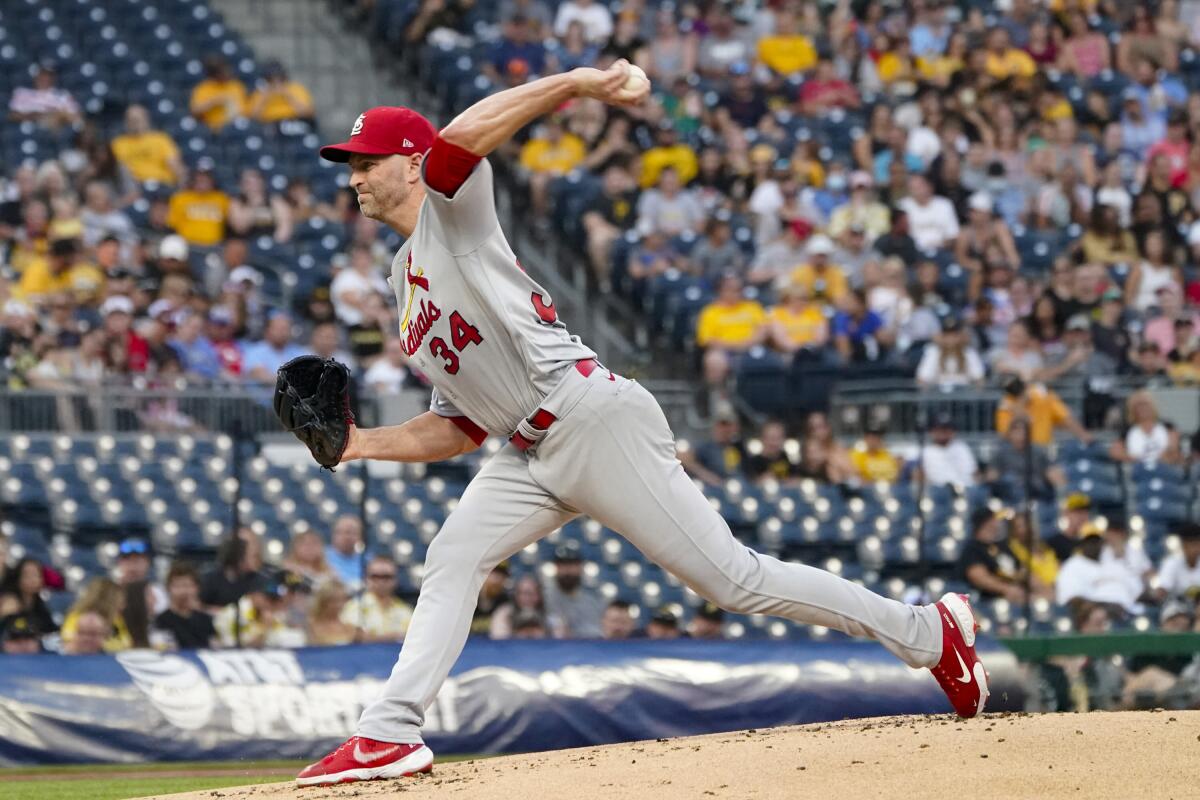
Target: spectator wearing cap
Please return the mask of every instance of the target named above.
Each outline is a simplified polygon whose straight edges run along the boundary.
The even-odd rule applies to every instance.
[[[677,455],[688,474],[710,485],[722,485],[725,479],[742,475],[747,458],[747,451],[740,434],[740,423],[736,410],[728,400],[722,399],[715,403],[712,412],[712,428],[708,439],[691,448],[682,442],[677,445]]]
[[[885,427],[878,423],[872,422],[865,427],[863,439],[852,448],[849,454],[849,458],[859,480],[863,483],[893,483],[899,478],[901,461],[887,449],[884,439]]]
[[[1045,381],[1070,381],[1083,386],[1093,377],[1116,375],[1118,365],[1108,354],[1095,349],[1092,332],[1093,324],[1089,315],[1077,314],[1067,320],[1062,340],[1063,348],[1058,350],[1059,355],[1052,359],[1040,373],[1039,378]]]
[[[542,587],[534,575],[526,573],[516,581],[509,601],[496,608],[490,619],[489,635],[491,639],[506,639],[516,637],[517,621],[522,617],[535,617],[543,630],[550,630],[553,626],[548,623]]]
[[[199,577],[194,567],[186,562],[176,562],[171,565],[166,578],[167,608],[154,618],[154,628],[167,636],[172,649],[184,650],[209,649],[218,645],[218,639],[211,615],[202,609],[200,602],[200,586]]]
[[[404,638],[412,617],[412,607],[395,596],[398,568],[395,562],[387,556],[377,554],[367,562],[366,588],[349,602],[342,613],[342,621],[355,626],[359,629],[359,642],[398,642]]]
[[[1080,425],[1058,395],[1040,384],[1027,384],[1014,374],[1004,379],[1003,388],[1004,395],[996,411],[996,429],[998,433],[1004,434],[1014,419],[1022,417],[1028,420],[1030,427],[1030,437],[1033,444],[1044,447],[1052,443],[1055,431],[1061,427],[1085,443],[1092,442],[1092,436]]]
[[[1171,553],[1164,558],[1158,572],[1160,588],[1167,594],[1187,597],[1194,600],[1200,597],[1200,525],[1193,523],[1184,523],[1176,531],[1180,544],[1178,551]]]
[[[1004,598],[1013,603],[1024,603],[1026,596],[1025,588],[1020,579],[1020,568],[1006,545],[1000,516],[992,509],[984,507],[976,510],[971,517],[971,528],[972,536],[965,545],[959,560],[959,566],[964,579],[985,598]]]
[[[41,639],[41,633],[34,618],[26,614],[13,614],[0,619],[0,654],[9,655],[36,654],[42,652]]]
[[[812,233],[812,225],[800,218],[783,222],[781,234],[757,250],[746,278],[748,283],[758,286],[774,283],[779,277],[788,274],[792,268],[804,262],[806,255],[806,241]]]
[[[78,302],[86,304],[103,295],[106,275],[83,256],[83,251],[78,236],[82,228],[64,229],[56,233],[52,231],[47,252],[44,257],[35,257],[24,267],[17,290],[13,293],[15,297],[39,304],[56,294],[69,293]]]
[[[1140,577],[1132,574],[1114,562],[1103,560],[1104,536],[1101,526],[1093,521],[1083,525],[1074,553],[1061,565],[1056,582],[1056,602],[1061,605],[1072,605],[1082,601],[1105,605],[1119,613],[1132,614],[1141,613],[1142,607],[1138,601],[1143,592],[1143,584]]]
[[[868,242],[888,232],[890,225],[890,214],[888,208],[876,199],[873,190],[873,180],[868,172],[860,170],[851,173],[849,180],[850,195],[847,201],[833,210],[827,230],[829,236],[840,239],[849,231],[857,226],[863,231]]]
[[[192,175],[189,187],[175,192],[170,199],[167,221],[171,228],[188,243],[195,246],[210,247],[220,244],[225,237],[226,227],[230,219],[231,203],[230,197],[217,187],[211,171],[211,164],[206,161],[198,166]]]
[[[314,113],[314,107],[311,95],[307,88],[299,82],[291,79],[281,63],[277,61],[270,61],[263,67],[263,78],[246,103],[246,115],[257,121],[268,124],[292,120],[312,120]]]
[[[114,295],[103,302],[99,308],[103,329],[109,344],[109,356],[110,366],[119,373],[142,373],[148,369],[150,358],[150,347],[148,342],[133,330],[134,305],[130,298],[119,295]]]
[[[149,592],[153,594],[153,603],[150,612],[155,615],[166,609],[168,604],[168,596],[164,587],[153,579],[151,572],[152,561],[149,543],[144,539],[136,537],[123,539],[118,546],[116,565],[113,576],[118,585],[124,587],[139,583],[146,584]]]
[[[610,602],[605,609],[601,622],[601,638],[608,640],[625,640],[637,637],[636,625],[631,610],[631,606],[629,602],[617,599]]]
[[[1007,225],[995,214],[995,201],[990,193],[980,190],[971,194],[967,202],[968,209],[967,222],[962,228],[954,243],[955,260],[974,275],[981,277],[987,264],[986,257],[990,248],[995,248],[1006,264],[1018,264],[1020,259],[1013,239]]]
[[[715,299],[703,308],[698,317],[695,343],[704,350],[704,372],[706,384],[714,387],[723,385],[744,352],[752,347],[763,343],[766,337],[766,313],[759,302],[743,297],[741,279],[735,274],[726,274],[719,281]]]
[[[791,284],[803,287],[810,296],[826,303],[839,303],[849,290],[849,282],[843,269],[831,262],[831,257],[837,250],[830,237],[818,233],[810,239],[807,248],[807,259],[792,270],[788,278]]]
[[[190,95],[189,110],[191,115],[214,131],[219,130],[235,119],[244,115],[248,98],[245,84],[236,77],[228,61],[218,55],[210,55],[203,60],[205,78],[194,87]]]
[[[269,576],[258,576],[239,600],[224,607],[214,616],[214,624],[221,646],[244,648],[295,648],[307,645],[307,633],[288,612],[295,596],[305,600],[306,593],[302,585],[294,580],[289,581],[285,573]]]
[[[952,245],[960,231],[957,214],[952,204],[944,197],[934,195],[931,182],[924,174],[912,175],[910,182],[910,196],[900,202],[900,207],[908,216],[910,230],[917,247],[923,250],[934,250]]]
[[[1110,458],[1126,463],[1140,463],[1152,466],[1157,463],[1182,464],[1183,458],[1180,446],[1180,435],[1176,429],[1160,420],[1156,404],[1150,392],[1142,390],[1131,394],[1126,403],[1128,426],[1123,440],[1114,441],[1109,450]]]
[[[545,606],[548,617],[553,625],[552,633],[555,638],[599,638],[602,632],[600,622],[607,604],[599,592],[583,584],[583,560],[577,545],[568,543],[560,546],[555,552],[553,578],[544,585]]]
[[[637,203],[637,228],[643,234],[654,232],[672,237],[687,233],[694,234],[700,231],[705,223],[706,212],[695,194],[682,186],[676,169],[668,166],[662,170],[656,186],[643,192]]]
[[[933,418],[930,428],[930,440],[924,446],[921,453],[920,464],[925,483],[930,486],[973,486],[980,471],[973,453],[965,443],[957,438],[953,419],[947,412],[940,412]]]
[[[81,116],[79,105],[70,92],[57,86],[55,67],[48,62],[32,68],[32,86],[21,86],[14,89],[9,101],[9,120],[15,122],[32,122],[42,127],[54,129],[79,123]]]
[[[655,612],[648,622],[645,631],[646,637],[653,640],[676,639],[688,636],[680,629],[678,616],[668,607],[664,607]]]
[[[127,108],[125,114],[125,132],[114,138],[111,145],[113,154],[120,165],[138,182],[156,182],[172,187],[183,179],[185,172],[178,147],[169,134],[151,128],[149,112],[143,106],[135,104]]]
[[[292,318],[285,313],[276,311],[271,315],[264,331],[262,340],[245,346],[243,358],[243,373],[249,380],[264,384],[273,383],[278,368],[288,361],[305,354],[305,349],[292,341]]]
[[[581,24],[584,37],[589,43],[602,44],[607,42],[613,32],[614,24],[612,14],[607,5],[596,0],[567,0],[559,6],[554,20],[553,29],[555,36],[563,38],[571,24],[577,22]]]
[[[478,596],[471,625],[471,634],[487,636],[491,627],[491,618],[498,608],[510,602],[510,568],[508,562],[504,561],[496,565],[484,580]]]
[[[970,344],[961,321],[951,315],[943,321],[942,331],[924,350],[916,372],[917,383],[924,388],[948,388],[981,385],[985,374],[983,362],[978,353]]]
[[[534,211],[539,219],[544,219],[549,209],[549,187],[551,182],[573,170],[587,155],[586,145],[580,137],[566,130],[562,119],[554,114],[542,122],[520,150],[519,163],[529,184],[530,196]]]
[[[232,379],[237,379],[242,374],[243,358],[241,346],[235,337],[235,318],[233,312],[226,306],[214,306],[208,313],[207,335],[219,357],[223,374],[227,375]]]

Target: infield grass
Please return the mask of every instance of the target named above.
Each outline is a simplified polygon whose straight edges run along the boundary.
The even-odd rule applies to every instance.
[[[115,800],[244,785],[288,781],[306,765],[307,761],[273,760],[267,761],[182,762],[128,764],[60,765],[17,767],[0,770],[0,797],[4,800]],[[471,755],[450,755],[436,759],[441,763],[479,758]]]

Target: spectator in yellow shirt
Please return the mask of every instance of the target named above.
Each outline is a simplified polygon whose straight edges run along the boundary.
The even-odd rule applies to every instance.
[[[114,139],[111,144],[114,157],[138,182],[156,181],[168,185],[174,185],[184,178],[184,169],[177,145],[171,137],[164,132],[151,129],[149,113],[143,106],[134,104],[127,108],[125,114],[125,132]]]
[[[857,476],[863,483],[894,482],[899,476],[901,463],[899,459],[887,450],[883,438],[885,429],[877,423],[871,422],[865,430],[863,440],[856,445],[850,453],[849,457]]]
[[[776,349],[789,354],[805,348],[821,348],[828,342],[828,322],[823,309],[811,300],[811,294],[806,286],[788,283],[779,290],[781,303],[768,311],[769,341]]]
[[[657,185],[662,171],[668,167],[674,168],[682,185],[686,185],[697,175],[699,167],[697,155],[691,147],[678,141],[677,132],[669,121],[664,120],[657,129],[655,146],[644,152],[641,161],[642,165],[639,186],[644,189]]]
[[[212,56],[205,60],[206,78],[195,86],[190,97],[189,109],[192,116],[213,130],[218,130],[244,113],[247,101],[247,92],[243,83],[235,77],[229,63],[219,56]]]
[[[742,297],[742,280],[735,274],[726,274],[719,282],[715,300],[703,308],[698,318],[696,341],[704,351],[704,371],[707,384],[715,387],[723,384],[740,355],[751,347],[762,343],[766,335],[766,315],[762,306],[756,301]]]
[[[223,242],[231,202],[229,196],[217,188],[207,164],[201,164],[194,173],[190,188],[180,190],[171,196],[168,209],[167,224],[190,244],[198,246],[212,246]]]
[[[996,412],[996,428],[998,433],[1006,434],[1014,419],[1022,418],[1028,421],[1030,430],[1030,439],[1034,445],[1047,446],[1052,443],[1055,430],[1062,427],[1085,443],[1091,443],[1092,437],[1074,417],[1058,395],[1039,384],[1028,385],[1017,375],[1008,375],[1003,382],[1004,396]]]
[[[819,234],[811,238],[807,250],[810,261],[795,268],[790,275],[790,282],[805,288],[813,298],[828,303],[837,303],[846,293],[849,287],[845,273],[841,268],[831,263],[829,259],[836,247],[827,235]]]
[[[522,147],[519,160],[529,179],[531,200],[535,214],[540,219],[545,218],[549,205],[549,186],[555,178],[563,176],[580,164],[586,156],[586,146],[581,138],[565,130],[561,119],[552,116],[546,120],[540,131]]]
[[[289,79],[282,65],[278,62],[270,62],[264,68],[264,82],[250,97],[247,104],[247,115],[260,122],[273,123],[288,120],[311,120],[314,115],[314,105],[309,91],[300,83]]]
[[[915,81],[917,77],[916,66],[911,51],[911,45],[907,34],[890,39],[888,50],[879,57],[876,67],[880,80],[889,85],[894,83]]]
[[[985,60],[985,69],[989,75],[998,80],[1005,80],[1011,78],[1029,78],[1037,74],[1037,65],[1029,54],[1017,48],[1012,47],[1007,29],[997,26],[990,31],[987,38],[987,52]]]
[[[57,238],[50,241],[48,252],[45,256],[36,256],[26,265],[15,293],[18,298],[39,303],[59,293],[71,293],[78,303],[86,304],[96,299],[101,295],[105,282],[105,277],[102,271],[93,264],[81,259],[81,244],[77,238]]]
[[[778,74],[786,76],[810,70],[816,65],[817,57],[816,50],[811,40],[801,32],[800,22],[795,12],[788,8],[783,8],[775,13],[775,33],[759,40],[757,50],[758,59]]]

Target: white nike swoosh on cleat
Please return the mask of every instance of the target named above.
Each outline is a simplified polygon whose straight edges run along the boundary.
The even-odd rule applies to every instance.
[[[361,749],[361,743],[357,743],[353,752],[353,758],[360,763],[367,763],[387,756],[401,749],[401,745],[397,745],[368,753],[364,753]]]
[[[954,652],[962,670],[962,675],[956,679],[964,683],[968,683],[972,680],[971,673],[968,669],[966,664],[956,648],[954,648]]]

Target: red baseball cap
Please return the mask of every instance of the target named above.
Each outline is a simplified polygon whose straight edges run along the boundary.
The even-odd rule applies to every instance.
[[[428,119],[413,110],[402,107],[373,107],[362,114],[356,119],[347,142],[322,146],[319,152],[321,157],[332,162],[347,163],[351,154],[375,155],[410,154],[428,152],[433,142],[437,132]]]

